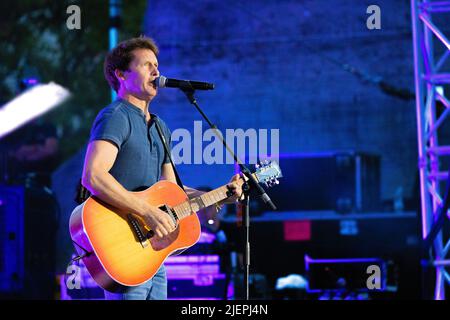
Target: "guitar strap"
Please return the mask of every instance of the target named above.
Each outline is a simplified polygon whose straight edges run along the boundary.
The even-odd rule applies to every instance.
[[[183,191],[185,191],[184,187],[179,176],[176,168],[173,162],[171,155],[170,150],[168,146],[164,135],[162,131],[158,120],[157,117],[154,117],[155,125],[165,150],[165,153],[168,157],[173,168],[173,172],[174,171],[177,183]]]

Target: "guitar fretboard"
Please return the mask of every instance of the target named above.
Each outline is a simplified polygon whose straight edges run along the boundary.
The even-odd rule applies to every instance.
[[[180,204],[172,208],[180,219],[189,216],[191,213],[196,212],[204,208],[208,207],[225,199],[228,198],[227,192],[228,190],[226,186],[221,187],[213,190],[209,192],[205,193],[198,197],[191,199]]]

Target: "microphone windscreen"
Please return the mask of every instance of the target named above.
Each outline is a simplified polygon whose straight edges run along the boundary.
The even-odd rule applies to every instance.
[[[163,76],[160,76],[155,79],[155,85],[158,87],[162,88],[166,87],[166,80],[167,78]]]

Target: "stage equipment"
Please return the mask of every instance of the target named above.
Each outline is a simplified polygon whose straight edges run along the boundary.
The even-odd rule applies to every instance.
[[[19,294],[24,285],[24,188],[15,186],[0,186],[0,295],[9,294]]]
[[[285,182],[271,190],[272,199],[277,203],[280,211],[297,211],[332,210],[343,213],[378,211],[381,207],[380,192],[380,157],[376,155],[349,150],[351,151],[334,151],[315,153],[307,153],[285,154],[280,156],[280,164],[283,168],[283,174],[289,178]]]
[[[446,23],[440,26],[437,21],[448,21],[447,16],[450,11],[450,1],[429,1],[411,0],[411,13],[413,37],[415,83],[418,150],[418,163],[420,178],[421,210],[422,216],[422,237],[426,239],[424,257],[427,261],[423,266],[432,266],[436,272],[434,291],[434,299],[442,300],[446,298],[445,288],[450,282],[450,273],[444,268],[450,265],[450,261],[447,257],[450,247],[450,240],[447,234],[443,234],[442,229],[443,221],[447,220],[448,212],[444,202],[449,195],[445,193],[445,187],[444,183],[448,178],[448,165],[443,167],[443,160],[450,155],[450,146],[443,144],[443,130],[439,130],[448,119],[450,112],[450,103],[442,87],[450,83],[450,74],[447,61],[450,54],[450,41],[442,31],[440,27],[447,27]],[[436,44],[443,45],[446,49],[441,56],[437,56]],[[443,106],[444,111],[440,113],[438,108],[439,104]],[[428,250],[428,245],[431,241],[434,250]]]

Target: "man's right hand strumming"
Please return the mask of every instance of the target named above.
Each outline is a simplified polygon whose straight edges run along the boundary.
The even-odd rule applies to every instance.
[[[148,206],[145,210],[141,215],[145,222],[148,227],[154,232],[157,237],[162,238],[168,235],[176,229],[176,227],[173,221],[169,215],[160,209],[154,206]]]

